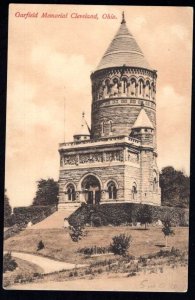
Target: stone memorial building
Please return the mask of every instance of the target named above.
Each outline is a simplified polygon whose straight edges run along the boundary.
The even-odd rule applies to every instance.
[[[156,87],[157,71],[151,68],[135,39],[128,29],[123,13],[121,25],[95,71],[91,74],[92,96],[91,119],[91,129],[87,124],[83,113],[81,133],[74,135],[72,142],[61,143],[59,146],[60,160],[59,193],[59,208],[65,208],[71,205],[79,205],[83,202],[93,204],[124,202],[157,205],[161,205],[161,193],[159,185],[159,172],[157,164],[156,123]]]

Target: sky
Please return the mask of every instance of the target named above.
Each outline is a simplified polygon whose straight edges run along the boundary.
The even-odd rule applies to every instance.
[[[37,181],[42,178],[53,178],[58,181],[59,173],[59,159],[58,146],[61,141],[72,141],[73,134],[78,133],[81,125],[81,117],[83,110],[89,125],[91,110],[91,88],[90,75],[95,69],[120,25],[122,12],[124,9],[127,26],[139,45],[152,68],[158,71],[156,100],[157,104],[157,127],[158,161],[159,169],[169,165],[190,175],[190,132],[192,69],[192,28],[193,12],[191,7],[116,6],[42,5],[11,4],[9,14],[8,56],[7,113],[6,136],[6,163],[5,186],[12,207],[30,205],[36,192]],[[47,13],[68,15],[67,18],[41,18],[42,14]],[[72,13],[93,15],[97,14],[98,18],[71,18]],[[28,12],[38,17],[24,17]]]

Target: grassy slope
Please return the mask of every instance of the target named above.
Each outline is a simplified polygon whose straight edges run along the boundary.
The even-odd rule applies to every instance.
[[[5,287],[12,284],[18,280],[23,279],[28,279],[33,277],[33,274],[38,273],[42,273],[43,271],[40,267],[34,264],[32,264],[26,261],[16,258],[14,258],[18,266],[15,270],[11,272],[7,272],[3,274],[3,283],[4,287]]]
[[[37,254],[36,248],[39,241],[41,240],[45,243],[45,248],[39,252],[40,255],[44,255],[56,259],[68,262],[86,263],[86,259],[80,254],[76,253],[76,249],[88,246],[109,246],[113,236],[122,233],[128,234],[132,236],[132,243],[129,250],[129,254],[136,256],[138,256],[158,252],[161,248],[157,245],[164,245],[165,241],[161,228],[152,227],[148,230],[136,229],[125,226],[121,226],[119,227],[108,227],[92,228],[90,227],[86,228],[87,232],[87,236],[85,237],[78,243],[72,241],[69,235],[68,230],[60,229],[26,230],[13,237],[6,240],[4,244],[5,250],[14,251],[23,251]],[[169,238],[169,245],[183,250],[188,248],[188,228],[177,227],[173,229],[176,231],[174,236]]]

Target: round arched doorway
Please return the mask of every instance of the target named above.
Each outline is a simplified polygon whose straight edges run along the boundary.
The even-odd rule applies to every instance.
[[[101,188],[99,180],[93,175],[88,175],[88,176],[84,178],[81,184],[81,187],[84,194],[85,200],[87,204],[99,204],[101,196]]]

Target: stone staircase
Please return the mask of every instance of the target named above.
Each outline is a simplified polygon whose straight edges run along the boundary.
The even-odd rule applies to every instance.
[[[67,218],[78,208],[76,207],[69,207],[66,209],[61,209],[55,212],[51,215],[44,219],[44,220],[29,227],[26,228],[28,229],[48,229],[63,228],[64,220],[65,216]]]

